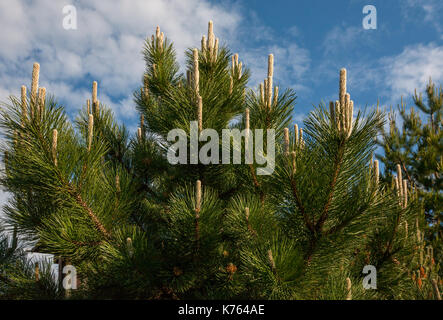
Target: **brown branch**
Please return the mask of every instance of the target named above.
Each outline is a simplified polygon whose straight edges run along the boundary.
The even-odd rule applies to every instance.
[[[97,217],[92,210],[82,198],[80,192],[77,191],[71,184],[71,183],[65,181],[63,176],[61,175],[56,166],[57,173],[59,177],[63,184],[67,187],[68,191],[68,192],[75,200],[86,212],[93,222],[98,230],[107,238],[111,238],[111,235]]]
[[[97,217],[92,210],[86,203],[82,198],[80,192],[74,187],[73,187],[71,183],[66,181],[63,176],[59,170],[57,166],[55,166],[56,172],[62,182],[67,188],[70,194],[80,206],[84,209],[95,225],[98,230],[107,238],[111,238],[111,235]],[[82,176],[86,169],[86,162],[82,168]],[[81,184],[81,178],[80,180],[80,186]]]
[[[336,158],[334,165],[334,171],[332,179],[330,185],[330,189],[328,197],[319,219],[313,226],[312,237],[310,242],[308,251],[306,255],[308,264],[310,263],[312,256],[320,236],[321,236],[322,228],[324,224],[328,217],[329,210],[333,197],[338,177],[340,171],[343,158],[344,148],[344,141],[339,145],[338,155]]]
[[[262,190],[260,188],[260,183],[259,183],[254,171],[254,168],[252,164],[249,164],[249,166],[251,173],[254,185],[259,191],[260,195],[260,200],[263,206],[264,202],[264,194]]]
[[[314,227],[313,222],[309,221],[309,218],[306,212],[302,202],[299,196],[296,184],[294,179],[292,177],[291,180],[291,186],[292,192],[296,202],[298,208],[302,214],[306,227],[312,232],[310,233],[314,233],[315,231]]]
[[[106,238],[110,238],[112,236],[111,235],[93,212],[91,208],[84,202],[80,194],[76,194],[75,198],[78,204],[83,208],[84,208],[88,215],[92,220],[96,227]]]
[[[386,250],[383,256],[389,257],[390,256],[394,240],[398,230],[398,227],[400,223],[401,216],[403,212],[403,208],[397,217],[395,226],[393,231],[392,236],[388,242]]]
[[[332,179],[330,185],[330,190],[327,201],[323,209],[319,219],[316,224],[315,227],[316,231],[321,231],[322,228],[324,224],[328,217],[329,210],[333,197],[338,177],[338,176],[340,172],[342,161],[343,160],[344,146],[343,142],[342,142],[339,148],[338,155],[334,164],[334,171]]]
[[[257,233],[251,225],[249,219],[249,207],[247,212],[246,210],[246,219],[248,231],[250,232],[252,236],[257,236]]]
[[[414,181],[413,181],[408,172],[406,169],[406,167],[404,163],[400,158],[399,160],[403,170],[405,173],[408,180],[410,184],[411,185],[415,185]]]
[[[66,181],[65,180],[58,167],[51,161],[55,167],[55,171],[60,180],[67,188],[69,193],[82,208],[86,211],[88,215],[92,220],[96,227],[106,238],[110,238],[111,235],[93,212],[91,208],[84,202],[79,192],[72,186],[70,182]],[[46,139],[42,136],[40,130],[37,133],[37,138],[40,142],[43,147],[43,149],[47,151],[50,156],[47,158],[52,159],[52,151],[51,146],[46,143]],[[82,172],[86,168],[86,164],[84,164]]]
[[[254,172],[254,168],[252,164],[249,164],[250,169],[253,180],[253,182],[256,188],[259,188],[260,186],[260,185]]]

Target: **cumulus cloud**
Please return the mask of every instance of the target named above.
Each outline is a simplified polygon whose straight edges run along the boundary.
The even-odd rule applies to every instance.
[[[438,46],[432,43],[425,45],[422,44],[413,46],[406,47],[403,52],[396,56],[383,59],[380,61],[385,67],[386,72],[385,77],[386,88],[393,98],[397,99],[401,96],[410,95],[416,89],[422,91],[430,77],[437,83],[443,83],[443,46]]]
[[[77,30],[64,30],[63,25],[63,3],[46,0],[31,1],[0,2],[1,40],[0,57],[0,100],[6,100],[5,92],[17,95],[21,84],[29,84],[33,61],[38,61],[41,66],[40,84],[56,95],[72,112],[84,105],[92,80],[99,81],[99,97],[101,101],[110,103],[119,118],[128,120],[136,117],[135,110],[128,112],[131,105],[132,93],[139,85],[144,68],[144,64],[141,53],[144,39],[154,32],[156,25],[161,26],[167,37],[173,39],[180,61],[184,61],[184,50],[197,43],[207,27],[207,21],[213,20],[219,37],[230,37],[237,25],[241,17],[230,8],[200,0],[180,1],[176,0],[92,1],[81,0],[73,2],[77,12]]]
[[[367,60],[351,61],[347,64],[348,76],[348,87],[351,88],[351,93],[364,94],[370,94],[374,105],[379,97],[384,104],[393,105],[397,105],[402,97],[408,101],[416,88],[419,91],[423,91],[430,77],[435,82],[439,84],[443,84],[443,47],[433,43],[407,46],[398,54],[389,56],[385,56],[374,60]],[[338,70],[331,76],[338,77]]]
[[[304,84],[305,82],[304,76],[309,70],[311,61],[309,51],[306,49],[299,46],[295,43],[291,43],[286,46],[279,46],[275,45],[263,46],[255,48],[249,48],[240,52],[241,54],[240,59],[246,61],[248,67],[253,70],[249,85],[255,89],[267,76],[268,60],[268,56],[271,52],[274,56],[274,84],[277,85],[285,84],[285,87],[291,87],[298,91],[307,89]]]

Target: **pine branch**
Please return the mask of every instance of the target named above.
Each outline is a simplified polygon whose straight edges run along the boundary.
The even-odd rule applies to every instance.
[[[250,171],[253,181],[255,188],[259,191],[261,203],[264,204],[264,194],[262,189],[261,191],[261,187],[259,182],[258,181],[257,177],[255,173],[255,170],[252,164],[249,164]]]
[[[75,192],[74,194],[72,194],[75,198],[77,202],[87,213],[94,223],[96,227],[106,238],[110,238],[112,236],[111,235],[91,209],[83,200],[80,194],[78,192],[75,196]]]
[[[292,193],[296,202],[298,208],[302,214],[306,227],[310,230],[313,235],[315,232],[314,222],[309,221],[309,218],[306,212],[298,192],[295,180],[291,177],[291,185]]]
[[[338,151],[338,155],[334,164],[334,170],[329,189],[330,189],[327,199],[327,201],[323,209],[319,219],[315,226],[316,232],[320,232],[324,224],[328,217],[328,213],[334,194],[337,181],[340,171],[342,164],[344,152],[344,147],[345,140],[341,141]]]
[[[12,284],[14,283],[13,280],[10,279],[4,276],[0,273],[0,281],[1,281],[7,284]]]

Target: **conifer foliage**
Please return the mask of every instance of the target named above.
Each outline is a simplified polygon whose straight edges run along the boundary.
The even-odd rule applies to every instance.
[[[65,290],[61,281],[63,274],[59,271],[59,281],[52,280],[49,264],[10,263],[17,248],[2,240],[0,248],[0,297],[28,298],[32,297],[98,299],[401,299],[439,298],[441,283],[431,249],[424,246],[423,233],[424,222],[419,213],[417,195],[398,172],[395,188],[379,179],[379,163],[370,159],[376,143],[374,139],[384,123],[384,115],[378,112],[354,112],[354,105],[346,86],[346,69],[340,71],[338,100],[315,108],[304,122],[304,129],[291,125],[296,96],[292,89],[281,90],[274,82],[274,56],[269,54],[267,78],[255,89],[246,88],[250,73],[237,54],[232,54],[214,35],[213,24],[209,21],[208,34],[202,38],[201,47],[187,50],[185,74],[181,74],[172,42],[157,27],[156,34],[146,40],[143,53],[146,65],[140,88],[133,93],[141,125],[134,135],[116,121],[110,109],[99,101],[97,81],[92,84],[92,95],[74,122],[70,121],[64,109],[38,85],[39,65],[34,65],[30,95],[23,85],[21,99],[15,98],[2,111],[1,123],[4,133],[4,171],[0,182],[11,194],[11,200],[4,206],[5,226],[15,229],[23,245],[32,246],[34,252],[53,254],[61,270],[67,265],[75,266],[78,277],[76,290]],[[240,143],[230,140],[229,163],[192,163],[193,156],[204,148],[206,140],[200,136],[197,152],[192,145],[192,121],[197,122],[198,136],[207,128],[215,129],[222,138],[224,129],[275,130],[275,159],[267,158],[275,168],[271,175],[257,174],[263,165],[259,158],[233,165],[236,150],[246,150],[256,138],[246,134]],[[172,129],[183,129],[187,138],[187,164],[173,164],[168,161],[168,148],[176,142],[167,138]],[[376,289],[365,289],[363,269],[368,265],[375,266],[377,273]],[[267,135],[264,150],[266,157],[273,138]],[[217,142],[220,159],[225,147],[221,138]]]
[[[437,260],[441,261],[442,257],[443,220],[443,197],[442,193],[443,185],[443,106],[443,92],[441,88],[437,89],[435,84],[430,80],[426,87],[425,93],[427,101],[424,101],[422,94],[415,93],[412,97],[416,108],[412,107],[408,113],[403,100],[398,108],[402,125],[397,124],[396,114],[392,109],[389,113],[389,130],[381,130],[381,138],[378,142],[383,149],[383,154],[378,156],[386,167],[386,173],[384,179],[389,183],[393,170],[402,174],[406,182],[413,187],[422,206],[426,221],[423,235],[428,243],[433,246]]]

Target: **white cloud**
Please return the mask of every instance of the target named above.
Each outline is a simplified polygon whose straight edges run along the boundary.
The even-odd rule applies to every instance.
[[[295,113],[293,116],[293,121],[299,125],[300,126],[302,125],[304,120],[306,119],[307,115],[303,113]]]
[[[335,54],[340,53],[355,46],[358,39],[363,36],[365,30],[361,27],[351,26],[350,27],[336,26],[327,33],[323,42],[323,46],[325,50],[325,54]]]
[[[407,47],[397,56],[386,58],[381,60],[381,64],[385,67],[385,77],[384,81],[386,85],[385,92],[398,102],[401,95],[410,96],[415,89],[422,92],[430,77],[434,82],[443,84],[443,46],[438,46],[432,43],[425,45],[421,44]]]
[[[439,0],[407,0],[406,3],[405,9],[403,9],[403,15],[407,18],[413,20],[417,22],[424,22],[432,25],[437,33],[441,34],[443,30],[443,24],[441,20],[441,17],[443,13],[443,3]],[[440,35],[440,39],[443,39],[443,35]],[[411,15],[410,13],[414,13]]]
[[[412,95],[415,89],[419,92],[423,92],[430,77],[436,84],[443,84],[443,46],[439,46],[434,43],[427,44],[417,44],[405,47],[399,54],[383,57],[376,60],[362,59],[355,61],[351,61],[346,64],[346,68],[348,72],[348,87],[352,97],[353,94],[369,94],[371,97],[370,105],[375,105],[379,98],[384,105],[398,105],[402,96],[409,104]],[[327,71],[334,69],[325,67],[321,70],[325,76],[337,79],[337,91],[338,89],[338,65],[333,72]],[[326,101],[331,98],[336,99],[337,94],[335,93],[327,98]]]
[[[304,76],[309,70],[311,61],[309,51],[292,42],[286,46],[280,46],[271,44],[267,46],[263,46],[256,48],[247,48],[240,53],[240,60],[243,60],[249,68],[253,70],[249,85],[253,88],[257,88],[259,84],[267,77],[268,60],[268,56],[271,52],[274,56],[274,85],[278,85],[283,83],[287,86],[293,88],[298,92],[309,89],[305,85]]]
[[[207,22],[214,19],[215,31],[219,37],[232,35],[241,17],[234,10],[203,0],[190,0],[185,2],[177,0],[91,1],[81,0],[74,2],[77,10],[78,30],[64,30],[62,24],[64,16],[62,10],[64,3],[47,0],[31,1],[0,2],[0,40],[2,44],[0,48],[0,101],[6,101],[5,92],[17,94],[22,84],[29,85],[33,62],[38,61],[41,66],[40,86],[46,86],[48,91],[62,100],[71,111],[79,108],[89,96],[90,83],[82,83],[83,79],[97,80],[99,84],[99,99],[110,103],[125,101],[125,109],[113,107],[118,117],[130,118],[129,106],[132,99],[132,93],[138,86],[145,67],[141,53],[144,40],[154,32],[156,26],[160,25],[168,38],[173,39],[178,55],[179,61],[184,62],[184,50],[192,45],[198,44],[201,36],[207,30]],[[131,108],[133,118],[137,117],[134,108]]]

